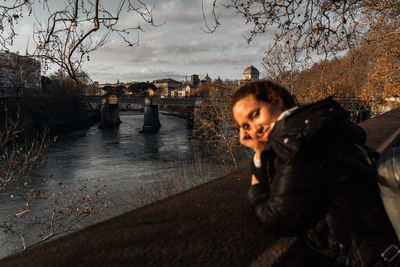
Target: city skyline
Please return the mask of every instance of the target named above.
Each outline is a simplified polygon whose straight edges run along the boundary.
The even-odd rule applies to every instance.
[[[82,66],[84,71],[88,73],[92,80],[101,83],[114,83],[118,80],[122,82],[139,81],[150,81],[158,79],[170,78],[178,80],[183,80],[193,74],[198,74],[202,79],[207,73],[213,80],[219,77],[223,80],[227,79],[238,80],[242,78],[243,69],[251,65],[259,69],[262,77],[263,69],[261,62],[268,44],[272,41],[272,34],[260,35],[248,45],[244,37],[249,27],[244,23],[244,19],[235,14],[230,10],[219,8],[221,26],[212,34],[203,32],[204,22],[202,14],[201,0],[170,0],[154,2],[155,7],[153,12],[155,21],[160,26],[154,27],[141,23],[144,32],[138,32],[139,44],[131,48],[117,36],[111,35],[107,43],[102,47],[90,54],[89,61],[85,61]],[[33,22],[33,18],[29,17],[21,21],[17,27],[18,35],[10,51],[22,53],[28,46],[28,52],[32,53],[34,49],[31,35]],[[130,18],[121,16],[120,21],[121,25],[127,25]],[[49,72],[43,74],[48,75],[57,69],[53,67]],[[100,30],[93,38],[100,38],[101,32]],[[207,14],[207,2],[205,1],[205,10]],[[207,22],[212,23],[210,16]],[[30,39],[30,45],[26,45]]]

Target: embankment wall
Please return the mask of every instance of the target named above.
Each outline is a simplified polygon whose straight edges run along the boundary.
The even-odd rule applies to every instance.
[[[47,97],[16,97],[0,98],[0,115],[3,120],[5,116],[5,112],[13,121],[17,119],[17,113],[19,113],[19,121],[23,126],[25,134],[32,134],[45,129],[49,130],[50,134],[57,134],[63,132],[71,131],[87,127],[100,120],[100,112],[96,107],[85,104],[78,104],[74,97],[64,96],[49,96]]]

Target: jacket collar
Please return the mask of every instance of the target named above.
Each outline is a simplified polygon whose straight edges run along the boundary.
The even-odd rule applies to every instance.
[[[296,106],[294,107],[293,107],[282,112],[276,121],[272,123],[270,127],[272,132],[272,130],[277,122],[291,115],[295,110],[299,108],[300,107]]]
[[[284,159],[291,159],[298,153],[302,144],[306,141],[311,139],[318,132],[323,128],[330,127],[335,127],[344,122],[348,121],[348,112],[343,109],[340,104],[333,100],[331,96],[325,100],[319,101],[309,105],[301,106],[283,113],[281,115],[275,123],[268,140],[266,150],[272,150]]]

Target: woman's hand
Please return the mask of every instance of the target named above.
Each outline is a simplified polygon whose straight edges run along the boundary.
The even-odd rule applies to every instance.
[[[264,149],[266,145],[266,143],[264,140],[253,138],[251,136],[241,129],[240,130],[239,136],[240,138],[240,143],[245,146],[253,150],[255,153],[256,158],[261,159],[261,153]]]
[[[259,182],[255,175],[253,174],[252,173],[251,185],[255,185],[259,183]]]

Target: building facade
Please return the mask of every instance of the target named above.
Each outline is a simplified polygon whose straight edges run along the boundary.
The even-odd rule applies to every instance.
[[[8,52],[0,52],[0,97],[19,96],[23,95],[27,91],[34,91],[39,94],[42,90],[41,79],[41,67],[40,62],[28,56],[21,56],[17,54]]]
[[[175,92],[178,91],[180,91],[182,89],[183,83],[169,78],[167,79],[162,79],[153,81],[152,83],[156,86],[158,94],[162,97],[171,97],[175,96]]]

